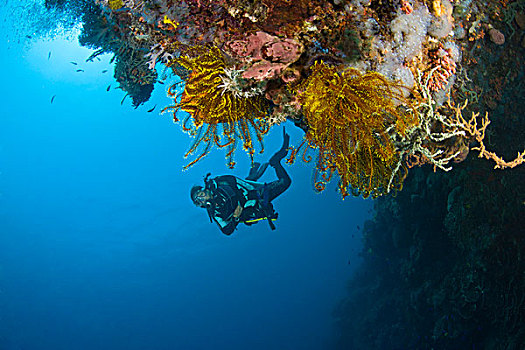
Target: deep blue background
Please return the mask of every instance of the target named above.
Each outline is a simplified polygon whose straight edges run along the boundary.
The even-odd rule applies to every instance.
[[[0,349],[65,349],[329,349],[334,339],[332,309],[345,294],[345,285],[359,261],[360,233],[357,228],[370,215],[371,201],[351,198],[342,201],[334,189],[335,183],[320,195],[313,192],[311,184],[311,166],[299,162],[287,168],[293,180],[291,188],[273,203],[280,215],[273,233],[265,222],[251,227],[242,226],[230,237],[224,236],[208,219],[205,212],[193,206],[188,193],[192,184],[200,184],[205,173],[210,171],[215,175],[227,173],[223,150],[217,150],[188,171],[181,171],[190,139],[167,115],[159,115],[160,108],[171,102],[165,95],[166,85],[157,85],[151,101],[135,111],[127,98],[121,107],[122,91],[116,90],[108,55],[101,62],[83,63],[91,52],[78,46],[76,40],[33,41],[24,48],[13,44],[4,35],[0,52],[3,82],[0,86],[0,317]],[[258,160],[266,161],[281,144],[281,130],[278,126],[266,139],[267,150]],[[239,150],[234,175],[245,176],[248,168],[248,157]],[[300,144],[302,132],[288,123],[293,145]],[[264,179],[270,182],[275,176],[270,168]],[[155,112],[147,113],[155,105]]]

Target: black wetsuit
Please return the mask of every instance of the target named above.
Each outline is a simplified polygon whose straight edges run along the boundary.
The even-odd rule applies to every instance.
[[[226,175],[220,176],[207,180],[205,187],[211,191],[212,198],[208,204],[208,211],[210,218],[214,220],[219,226],[222,232],[227,235],[231,235],[240,221],[249,225],[260,219],[267,218],[272,219],[277,217],[272,205],[271,201],[285,191],[291,185],[291,180],[285,169],[279,163],[274,166],[278,180],[268,183],[263,183],[241,179],[231,175]],[[240,218],[235,218],[233,214],[238,205],[243,208]]]

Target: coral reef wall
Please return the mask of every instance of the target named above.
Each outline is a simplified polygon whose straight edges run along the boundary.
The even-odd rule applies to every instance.
[[[525,342],[524,311],[525,282],[523,278],[525,245],[523,230],[525,223],[523,170],[514,170],[496,175],[477,158],[462,164],[455,175],[448,176],[425,169],[418,169],[410,174],[406,181],[404,190],[395,197],[382,197],[375,202],[375,219],[366,223],[363,231],[364,239],[363,264],[349,284],[349,294],[333,312],[340,332],[340,349],[520,349]]]
[[[470,157],[449,173],[435,172],[428,168],[413,169],[405,180],[404,189],[395,197],[382,197],[375,202],[375,218],[366,224],[363,231],[364,238],[363,265],[349,283],[349,294],[333,312],[340,332],[339,349],[523,349],[525,342],[525,181],[525,170],[521,167],[504,171],[494,171],[489,164],[478,158]],[[468,98],[490,114],[493,128],[486,142],[507,158],[511,158],[523,143],[525,126],[523,79],[525,72],[523,65],[524,43],[524,1],[484,3],[474,1],[455,3],[455,15],[469,18],[470,27],[455,27],[455,32],[464,35],[459,42],[463,50],[463,67],[468,74],[459,76],[458,88],[454,93]],[[490,36],[490,30],[497,30],[504,38]]]

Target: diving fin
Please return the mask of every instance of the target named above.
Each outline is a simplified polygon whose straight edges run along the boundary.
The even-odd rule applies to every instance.
[[[246,178],[246,180],[252,181],[256,181],[263,175],[269,164],[270,163],[264,163],[262,164],[258,162],[254,162],[254,163],[249,172],[249,174]]]

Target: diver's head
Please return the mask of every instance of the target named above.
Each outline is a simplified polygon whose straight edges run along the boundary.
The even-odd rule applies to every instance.
[[[206,189],[201,186],[194,186],[191,188],[190,195],[192,200],[195,205],[202,208],[205,208],[207,203],[208,203],[211,198],[211,194],[209,190]]]

